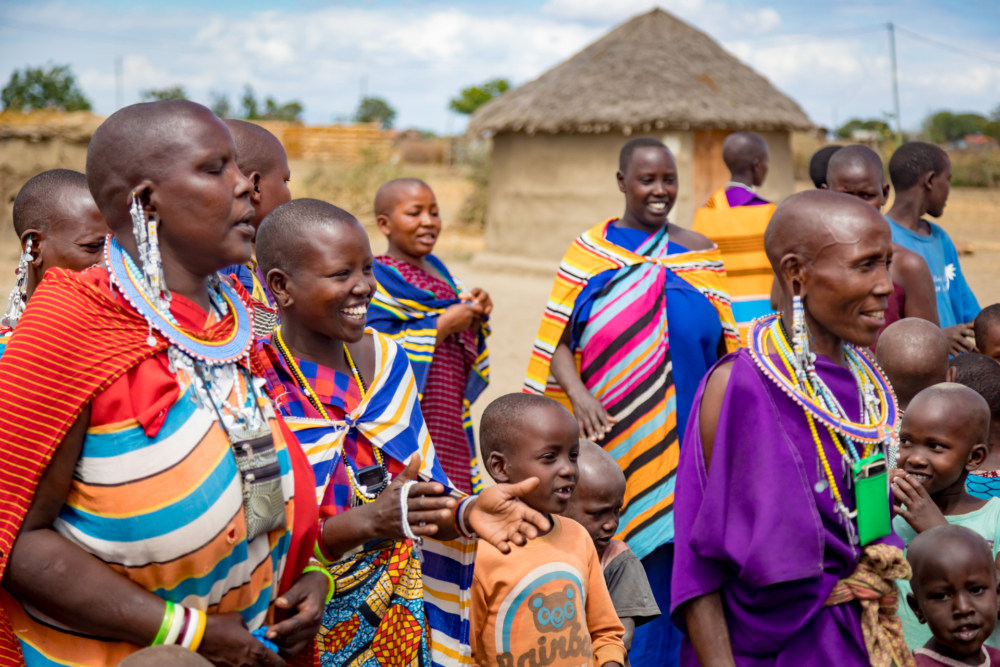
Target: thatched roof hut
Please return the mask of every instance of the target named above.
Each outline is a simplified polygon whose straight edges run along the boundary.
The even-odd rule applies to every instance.
[[[591,201],[573,211],[572,229],[556,235],[557,242],[533,253],[558,254],[581,229],[620,212],[621,199],[614,182],[617,152],[627,135],[638,134],[657,136],[666,142],[678,157],[682,188],[674,218],[681,224],[690,224],[695,209],[729,178],[721,162],[721,142],[730,131],[749,130],[762,134],[772,147],[770,182],[764,192],[774,199],[789,195],[793,187],[789,132],[814,127],[799,105],[700,31],[658,8],[625,22],[568,60],[480,108],[469,121],[469,134],[494,137],[494,157],[488,237],[489,251],[520,255],[521,251],[498,236],[510,234],[521,221],[558,227],[564,223],[545,218],[550,205],[532,206],[526,202],[538,196],[595,199],[580,187],[581,161],[601,172],[593,180],[599,192],[607,192],[607,201]]]

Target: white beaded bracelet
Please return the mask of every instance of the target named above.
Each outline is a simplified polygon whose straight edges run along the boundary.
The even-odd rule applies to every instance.
[[[408,499],[411,487],[419,482],[412,480],[403,484],[400,493],[400,506],[402,526],[402,530],[405,537],[411,541],[414,552],[420,562],[423,562],[422,555],[422,539],[413,533],[408,517]]]
[[[466,511],[476,499],[476,496],[468,496],[459,503],[457,514],[456,528],[461,536],[470,539],[477,539],[477,536],[475,532],[466,532],[465,515]]]

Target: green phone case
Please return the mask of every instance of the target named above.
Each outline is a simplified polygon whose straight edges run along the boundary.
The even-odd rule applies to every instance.
[[[888,472],[884,454],[878,453],[853,464],[859,545],[864,546],[891,533],[891,516],[889,499]]]

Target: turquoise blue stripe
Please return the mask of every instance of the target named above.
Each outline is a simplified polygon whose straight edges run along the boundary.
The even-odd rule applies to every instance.
[[[624,527],[637,516],[646,511],[665,498],[674,493],[675,487],[676,476],[672,476],[667,480],[659,485],[652,491],[644,496],[635,503],[630,504],[626,512],[621,515],[620,522],[620,526]]]
[[[213,585],[226,578],[234,567],[246,561],[248,557],[248,543],[244,540],[234,546],[233,551],[213,567],[209,572],[202,576],[189,578],[181,582],[172,589],[159,588],[152,592],[160,598],[177,603],[182,603],[187,596],[204,597],[209,594]]]
[[[59,517],[81,532],[101,540],[129,543],[161,536],[182,528],[204,514],[218,501],[237,475],[235,460],[231,454],[227,454],[202,484],[192,490],[182,499],[166,507],[149,513],[126,518],[107,518],[64,505]]]
[[[57,663],[47,658],[23,640],[18,639],[26,667],[65,667],[64,663]]]
[[[591,316],[588,320],[579,345],[580,348],[585,348],[595,332],[599,331],[624,311],[634,306],[635,301],[641,297],[654,285],[659,274],[658,267],[650,266],[639,270],[644,272],[640,275],[633,275],[631,280],[627,283],[623,281],[616,283],[611,292],[594,303],[591,309]],[[605,303],[615,300],[619,296],[618,301],[597,315]],[[637,294],[632,298],[628,298],[622,295],[635,290]],[[621,269],[618,271],[626,271],[629,269]]]
[[[628,364],[632,362],[638,350],[645,349],[652,345],[660,334],[659,327],[651,327],[650,334],[647,339],[633,346],[612,369],[602,375],[596,382],[592,382],[592,386],[611,388],[601,396],[601,402],[606,406],[614,406],[626,395],[634,389],[634,384],[639,384],[660,367],[663,367],[666,350],[656,349],[648,354],[627,376],[612,386],[610,380],[626,368]]]
[[[642,433],[641,437],[646,437],[656,428],[662,426],[667,414],[673,414],[676,410],[676,393],[666,400],[665,408],[655,417],[649,420],[648,425],[636,430],[632,437],[616,446],[609,452],[616,460],[626,455],[632,446],[641,439],[637,434]]]
[[[268,607],[270,603],[271,593],[271,585],[261,589],[257,598],[251,606],[241,611],[240,613],[248,624],[258,615],[265,611]]]
[[[623,370],[634,361],[634,356],[638,350],[642,350],[653,344],[655,340],[660,334],[659,327],[655,326],[651,326],[646,337],[640,341],[629,341],[630,348],[621,357],[619,361],[608,367],[604,373],[598,377],[592,377],[590,380],[591,386],[604,387],[608,386],[608,378],[612,378]],[[586,329],[591,331],[591,326],[589,322]]]
[[[174,435],[194,415],[198,408],[197,404],[190,397],[186,391],[175,404],[169,409],[165,421],[155,437],[147,437],[142,427],[138,425],[113,433],[86,434],[81,456],[88,458],[106,458],[122,455],[156,445]]]
[[[646,526],[641,532],[627,540],[628,546],[640,560],[652,553],[655,549],[664,544],[673,542],[675,536],[674,513],[670,511],[652,523]]]
[[[757,300],[747,301],[733,301],[731,305],[735,321],[739,323],[748,323],[753,319],[767,315],[775,311],[771,308],[769,297]]]

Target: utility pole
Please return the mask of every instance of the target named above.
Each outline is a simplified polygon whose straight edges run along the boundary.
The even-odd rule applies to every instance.
[[[122,56],[117,56],[115,60],[116,90],[116,109],[121,109],[124,105],[124,85],[123,62]]]
[[[367,96],[367,83],[368,79],[367,74],[363,74],[361,78],[360,85],[360,99],[363,101]]]
[[[893,22],[888,22],[887,27],[889,40],[892,76],[892,86],[895,118],[897,123],[897,142],[902,143],[903,139],[901,125],[900,106],[898,88],[898,77],[896,53]]]

